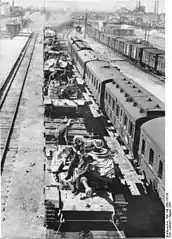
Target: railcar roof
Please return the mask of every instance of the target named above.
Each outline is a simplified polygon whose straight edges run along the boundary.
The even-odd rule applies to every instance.
[[[165,153],[165,117],[161,117],[149,121],[143,124],[141,128],[146,134],[153,143],[155,143],[155,144],[162,153]]]
[[[120,92],[120,88],[116,88],[116,86],[111,82],[112,83],[108,83],[106,86],[107,91],[113,96],[114,94],[114,96],[122,107],[124,108],[122,109],[125,109],[126,114],[129,115],[130,119],[133,119],[131,120],[135,121],[140,118],[143,117],[143,114],[141,113],[139,108],[133,105],[133,102],[127,102],[126,99],[125,94]]]
[[[135,36],[115,36],[111,34],[106,34],[105,32],[106,36],[108,36],[114,39],[119,39],[120,41],[124,41],[124,42],[132,44],[131,43],[133,42],[133,44],[136,43],[137,45],[136,40],[137,39],[133,37]]]
[[[82,50],[77,46],[79,45],[74,44],[73,47],[75,50],[76,51]]]
[[[139,48],[148,48],[149,46],[141,43],[133,42],[132,41],[132,45],[135,45]]]
[[[70,38],[72,39],[70,40],[74,41],[83,42],[83,40],[75,36]]]
[[[119,79],[120,78],[117,78],[113,80],[115,88],[118,84],[118,86],[126,95],[127,98],[128,96],[131,100],[132,101],[137,103],[139,107],[145,111],[152,109],[155,110],[165,110],[165,106],[160,100],[155,97],[150,93],[138,84],[131,79],[130,79],[123,75],[123,77]]]
[[[157,103],[157,102],[153,100],[152,95],[148,95],[143,92],[140,92],[138,93],[136,88],[134,88],[134,92],[132,92],[132,96],[127,89],[120,86],[122,85],[116,84],[113,82],[106,84],[107,90],[111,95],[112,97],[117,98],[118,101],[130,116],[133,120],[143,117],[147,114],[148,111],[158,111],[165,110],[162,108],[158,108],[160,107]],[[121,90],[121,89],[123,89],[122,93]],[[119,85],[118,86],[118,87],[115,86]]]
[[[155,54],[161,54],[165,53],[161,50],[154,48],[149,48],[145,49],[145,51]]]
[[[21,24],[18,22],[17,23],[15,22],[16,23],[12,22],[10,23],[5,24],[7,25],[11,25],[16,26]]]
[[[87,63],[87,67],[93,72],[94,72],[95,75],[100,82],[104,82],[102,81],[109,79],[115,79],[113,78],[117,79],[118,78],[119,80],[123,78],[123,76],[120,72],[120,71],[116,69],[109,65],[109,63],[105,61],[101,60],[97,61],[95,61]]]
[[[91,50],[91,48],[86,42],[82,41],[77,41],[73,44],[77,45],[79,48],[90,48]]]
[[[83,51],[78,51],[78,56],[83,60],[81,61],[86,62],[92,60],[98,59],[98,58],[95,52],[90,50],[81,50]]]
[[[158,56],[158,57],[165,58],[165,52],[163,52],[163,53]]]

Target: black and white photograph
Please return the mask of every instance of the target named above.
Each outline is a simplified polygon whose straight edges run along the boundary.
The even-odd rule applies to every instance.
[[[170,110],[170,81],[171,53],[170,24],[170,0],[120,0],[0,0],[0,126],[1,158],[1,239],[111,239],[134,238],[171,238],[171,191],[170,180],[171,176],[170,157],[172,132]]]

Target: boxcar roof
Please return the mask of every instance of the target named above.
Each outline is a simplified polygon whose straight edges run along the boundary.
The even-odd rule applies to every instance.
[[[165,56],[165,52],[164,52],[157,57],[159,57],[164,58]]]
[[[132,45],[136,45],[136,47],[141,48],[148,48],[150,46],[146,45],[145,45],[141,43],[133,42]]]
[[[148,48],[146,49],[145,50],[145,51],[155,54],[163,54],[163,51],[155,48]]]
[[[17,26],[21,24],[19,22],[15,23],[17,22],[11,22],[6,24],[8,27],[8,25]]]
[[[165,153],[165,117],[161,117],[149,121],[143,124],[141,128],[144,133],[146,133],[146,134],[149,138],[158,148],[163,153]]]
[[[98,59],[98,58],[95,52],[91,50],[81,50],[83,51],[78,51],[78,57],[80,57],[84,63],[88,61]]]
[[[119,80],[123,78],[123,76],[120,72],[120,71],[116,69],[109,65],[109,63],[105,61],[101,60],[97,61],[94,61],[87,63],[87,67],[93,72],[100,82],[101,82],[108,79],[119,79]]]

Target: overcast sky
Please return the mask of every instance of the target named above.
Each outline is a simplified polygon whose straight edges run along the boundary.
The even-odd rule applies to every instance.
[[[82,6],[80,5],[86,6],[88,1],[88,3],[89,8],[92,4],[93,8],[98,7],[102,9],[104,8],[108,9],[106,8],[112,9],[112,7],[118,8],[121,7],[134,8],[136,5],[136,1],[138,0],[45,0],[46,4],[46,6],[51,6],[56,5],[55,1],[56,2],[61,5],[62,5],[63,2],[75,2],[79,5]],[[30,5],[37,6],[43,6],[44,0],[15,0],[15,3],[21,5],[26,6]],[[141,4],[146,6],[146,9],[149,13],[149,11],[153,11],[154,7],[154,4],[155,0],[141,0]],[[165,0],[158,0],[160,1],[159,8],[159,12],[165,12]],[[166,1],[170,1],[172,0],[168,0]]]

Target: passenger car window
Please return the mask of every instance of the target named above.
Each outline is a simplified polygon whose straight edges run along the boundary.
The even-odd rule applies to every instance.
[[[119,117],[119,105],[117,105],[116,112],[116,116]]]
[[[152,165],[153,165],[154,157],[154,150],[153,152],[152,148],[150,148],[149,157],[149,164]]]
[[[161,160],[159,162],[158,177],[161,179],[162,179],[163,168],[163,164]]]
[[[105,99],[107,99],[108,95],[107,90],[105,93]]]
[[[108,101],[110,105],[111,102],[111,95],[109,93],[109,100]]]
[[[121,108],[120,115],[120,120],[122,121],[123,110]]]
[[[145,150],[145,140],[143,138],[142,143],[141,154],[143,154],[144,156]]]
[[[116,101],[112,100],[112,108],[114,111],[115,107],[115,102]]]
[[[127,123],[128,119],[126,115],[124,115],[124,125],[127,126]]]

